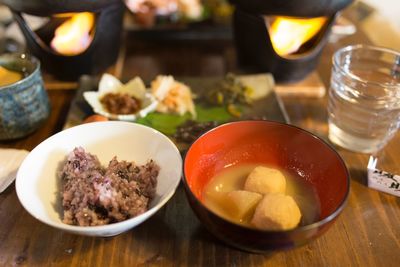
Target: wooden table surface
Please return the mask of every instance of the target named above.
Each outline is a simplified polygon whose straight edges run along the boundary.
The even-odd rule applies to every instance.
[[[321,237],[304,246],[286,251],[277,251],[262,255],[243,252],[225,245],[217,240],[201,225],[188,206],[181,184],[172,199],[155,215],[139,226],[123,234],[109,238],[96,238],[73,235],[52,228],[36,220],[24,210],[18,200],[13,183],[5,192],[0,194],[0,266],[149,266],[348,266],[400,266],[400,198],[369,189],[366,185],[366,170],[368,155],[353,153],[337,147],[351,174],[351,190],[346,207],[334,225]],[[194,75],[200,76],[215,75],[223,75],[228,71],[236,71],[235,54],[231,44],[226,42],[172,43],[152,42],[151,44],[132,40],[126,43],[126,61],[120,75],[127,78],[137,74],[148,80],[160,73],[168,73],[181,76]],[[20,140],[0,143],[1,148],[18,148],[30,150],[46,138],[62,129],[70,103],[74,96],[74,90],[49,90],[52,112],[46,124],[32,135]],[[313,132],[326,139],[327,129],[326,99],[298,97],[282,98],[292,123]],[[333,51],[346,44],[370,42],[362,32],[358,31],[355,35],[342,39],[338,42],[327,44],[317,70],[325,85],[329,85],[331,63],[330,59]],[[385,168],[396,168],[400,161],[400,138],[399,133],[385,150]],[[349,18],[358,19],[355,11],[349,11]]]

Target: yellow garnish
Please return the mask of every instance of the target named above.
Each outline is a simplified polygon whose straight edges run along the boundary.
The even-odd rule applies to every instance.
[[[227,110],[232,116],[240,118],[238,117],[241,117],[241,112],[237,107],[236,105],[232,104],[228,104],[227,109]]]

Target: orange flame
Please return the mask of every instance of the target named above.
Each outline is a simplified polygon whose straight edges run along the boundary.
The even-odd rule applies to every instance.
[[[326,21],[326,17],[308,18],[295,18],[277,17],[272,23],[269,29],[270,34],[273,47],[275,51],[278,55],[283,56],[288,55],[297,51],[301,46],[303,44],[309,40],[319,32],[323,26]]]
[[[89,46],[93,38],[90,34],[91,29],[93,28],[94,22],[95,17],[93,13],[85,12],[73,14],[73,16],[66,21],[57,28],[55,32],[55,35],[51,42],[51,47],[56,51],[61,54],[70,56],[79,54],[86,50]]]

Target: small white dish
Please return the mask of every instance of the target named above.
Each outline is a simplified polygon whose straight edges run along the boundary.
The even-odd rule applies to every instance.
[[[182,160],[179,151],[170,139],[161,133],[151,128],[142,125],[118,121],[107,121],[84,124],[62,131],[48,138],[31,151],[21,165],[18,171],[16,181],[16,191],[19,199],[24,208],[34,217],[44,223],[58,229],[77,234],[91,236],[113,236],[129,230],[143,222],[159,210],[173,195],[180,181],[182,173]],[[134,161],[138,164],[145,164],[149,159],[153,159],[160,167],[155,197],[150,204],[149,210],[140,215],[124,221],[101,226],[79,226],[69,225],[62,222],[61,189],[61,183],[57,178],[57,171],[60,165],[65,159],[69,152],[80,145],[88,152],[97,156],[102,164],[106,165],[115,155],[120,160]]]
[[[140,117],[145,117],[149,113],[153,111],[157,108],[158,102],[153,95],[146,91],[145,86],[143,82],[139,77],[135,77],[126,84],[122,84],[117,78],[109,74],[104,74],[101,79],[99,83],[99,87],[98,91],[92,91],[84,92],[83,95],[85,99],[89,104],[92,108],[95,113],[102,115],[108,118],[113,120],[130,121],[134,121]],[[141,100],[143,108],[137,112],[133,114],[113,114],[108,112],[103,106],[99,100],[106,94],[111,92],[118,93],[126,93],[133,96],[138,99]]]

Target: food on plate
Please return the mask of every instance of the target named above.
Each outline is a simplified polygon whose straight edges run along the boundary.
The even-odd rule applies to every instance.
[[[204,3],[206,9],[211,13],[211,17],[217,22],[222,24],[226,24],[231,22],[231,18],[234,10],[234,6],[229,3],[229,0],[207,0]]]
[[[182,83],[175,80],[172,76],[168,76],[160,75],[156,77],[156,79],[151,82],[151,92],[158,102],[157,111],[163,113],[169,113],[183,115],[187,112],[191,114],[193,118],[196,118],[195,106],[193,102],[193,95],[189,87]]]
[[[234,104],[229,104],[228,103],[227,108],[226,108],[229,113],[230,114],[235,117],[238,118],[240,118],[242,115],[242,113],[240,109]]]
[[[203,6],[200,0],[125,0],[127,7],[133,12],[135,21],[138,24],[145,27],[149,27],[153,26],[156,22],[158,17],[162,17],[166,20],[175,21],[182,19],[189,20],[198,20],[202,18],[203,12]]]
[[[315,222],[319,217],[320,209],[318,197],[312,186],[302,178],[271,167],[257,164],[240,164],[240,165],[228,167],[220,172],[207,183],[204,189],[202,201],[204,205],[220,216],[235,223],[249,227],[264,230],[287,230],[292,229],[299,225],[306,225]],[[251,186],[247,185],[248,181],[250,181]],[[264,181],[265,176],[270,176]]]
[[[254,89],[246,86],[238,79],[236,75],[230,73],[213,88],[208,92],[207,97],[208,101],[213,104],[223,105],[234,104],[250,104],[251,100],[250,95]]]
[[[193,20],[196,20],[202,17],[203,8],[202,4],[200,0],[178,0],[178,8],[179,12],[183,15],[183,17]]]
[[[149,113],[155,110],[157,103],[154,97],[147,90],[142,80],[138,77],[133,78],[128,83],[123,84],[115,77],[109,74],[104,74],[99,83],[99,89],[97,92],[93,91],[84,92],[83,96],[97,114],[104,116],[110,119],[129,121],[135,121],[137,118],[146,116]]]
[[[293,197],[279,193],[271,193],[265,195],[256,208],[254,215],[251,221],[252,224],[259,229],[264,230],[287,230],[295,228],[299,224],[301,217],[301,213],[299,208]]]
[[[160,169],[156,162],[150,159],[145,165],[137,165],[135,162],[119,161],[115,156],[109,163],[107,167],[102,166],[97,156],[88,153],[81,147],[76,147],[68,156],[59,174],[62,185],[62,190],[63,222],[67,224],[83,226],[90,226],[103,225],[118,222],[140,215],[148,210],[150,202],[154,197],[156,191],[157,179]]]
[[[183,143],[191,143],[193,142],[204,133],[218,126],[219,124],[217,121],[199,122],[192,120],[187,120],[186,122],[181,125],[177,127],[175,134],[173,136],[176,140],[177,141]]]
[[[252,101],[254,101],[265,97],[270,93],[272,92],[275,86],[275,82],[272,74],[270,73],[262,73],[264,74],[259,74],[243,75],[237,76],[237,78],[245,87],[250,88],[248,98]]]
[[[83,123],[97,122],[100,121],[108,121],[108,118],[104,116],[96,114],[92,115],[91,115],[84,119]]]
[[[265,74],[245,75],[237,76],[229,72],[222,81],[218,82],[205,96],[206,101],[212,104],[217,105],[225,106],[228,112],[233,116],[239,118],[242,116],[242,112],[240,108],[241,105],[250,105],[257,100],[266,97],[272,90],[274,86],[273,78],[271,74]]]
[[[244,185],[244,190],[255,192],[263,194],[272,193],[285,193],[286,189],[286,179],[282,173],[279,170],[262,166],[258,166],[252,170],[248,176]]]
[[[228,73],[223,80],[216,84],[216,86],[209,91],[206,97],[209,102],[214,104],[223,105],[250,104],[254,101],[262,98],[266,96],[273,90],[274,86],[274,80],[272,74],[265,74],[243,75],[238,76],[231,73]]]
[[[230,23],[233,11],[233,7],[228,0],[125,0],[127,7],[131,10],[134,22],[132,23],[142,27],[163,26],[172,26],[176,25],[180,26],[200,21],[205,23],[211,27],[220,24],[226,24]]]
[[[141,109],[141,101],[135,97],[126,93],[107,93],[101,97],[100,101],[103,105],[105,109],[109,112],[113,114],[130,114],[135,113]]]
[[[157,10],[156,6],[150,1],[127,0],[126,0],[127,6],[134,12],[134,16],[135,24],[137,24],[144,28],[149,28],[155,25],[156,22]]]
[[[227,110],[222,107],[209,107],[205,108],[199,105],[197,108],[198,113],[197,116],[197,120],[186,120],[185,122],[181,123],[171,131],[173,133],[173,137],[177,142],[189,144],[193,142],[198,138],[204,133],[220,125],[221,124],[232,120],[233,116],[231,112],[227,112]],[[268,118],[261,116],[257,117],[255,116],[244,118],[247,120],[265,120]],[[146,124],[153,127],[158,126],[150,123]],[[168,125],[172,125],[174,123],[168,122]],[[173,120],[177,122],[177,119]],[[162,131],[164,129],[159,129]]]

